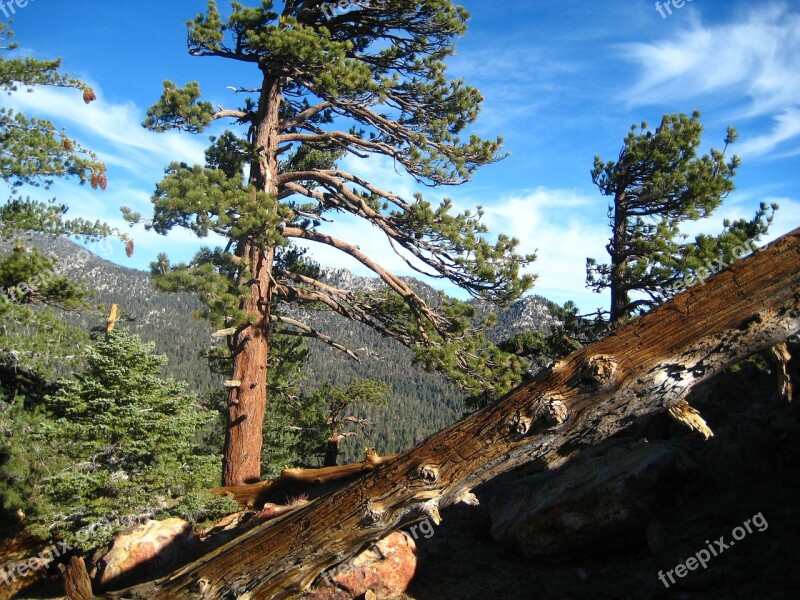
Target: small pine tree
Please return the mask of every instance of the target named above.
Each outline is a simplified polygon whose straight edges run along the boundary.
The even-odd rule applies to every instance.
[[[644,312],[675,295],[674,283],[714,260],[728,257],[733,247],[745,236],[757,240],[768,228],[777,205],[761,206],[753,220],[726,221],[721,236],[699,236],[694,243],[687,243],[679,228],[682,223],[710,216],[734,188],[733,179],[740,162],[737,156],[726,159],[725,152],[738,136],[732,127],[728,128],[723,150],[711,149],[708,154],[697,156],[702,130],[699,112],[695,111],[690,118],[684,114],[665,115],[655,131],[649,130],[647,123],[632,126],[617,160],[605,162],[596,156],[591,178],[603,194],[612,198],[608,213],[613,234],[607,247],[611,259],[609,264],[598,264],[594,258],[587,258],[587,286],[598,292],[609,288],[611,292],[610,320],[615,326],[634,314]]]
[[[205,498],[198,504],[198,492],[212,487],[217,481],[221,457],[202,450],[202,435],[213,418],[213,413],[198,408],[197,398],[185,391],[185,383],[161,378],[167,357],[153,354],[153,346],[122,330],[116,330],[86,351],[87,370],[61,382],[57,391],[45,398],[37,426],[23,439],[14,441],[30,449],[28,490],[31,531],[42,538],[58,536],[76,548],[85,549],[105,541],[113,531],[142,518],[176,514],[196,519],[203,518],[207,512],[236,510],[224,500]],[[90,527],[98,523],[105,525],[97,530]],[[93,532],[84,536],[87,527]]]

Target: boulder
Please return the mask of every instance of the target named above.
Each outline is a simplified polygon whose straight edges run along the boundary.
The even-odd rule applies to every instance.
[[[194,535],[191,524],[178,517],[160,521],[148,520],[117,534],[103,550],[91,573],[92,578],[97,589],[104,589],[124,587],[132,582],[153,577],[166,572],[181,559],[196,551],[199,541]]]
[[[644,545],[647,539],[646,528],[661,503],[686,487],[689,473],[695,468],[687,453],[673,441],[621,440],[584,453],[560,469],[528,476],[506,486],[496,494],[489,508],[491,534],[495,540],[516,545],[526,557],[555,559],[590,555],[595,552]]]

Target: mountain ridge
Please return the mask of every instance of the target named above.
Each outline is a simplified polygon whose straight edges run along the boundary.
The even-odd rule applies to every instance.
[[[417,443],[461,417],[463,413],[462,394],[439,375],[427,372],[414,362],[411,350],[363,325],[327,311],[301,311],[309,323],[359,354],[361,362],[357,362],[314,339],[308,340],[309,358],[303,372],[303,387],[310,392],[325,383],[344,386],[359,378],[371,378],[389,385],[389,402],[383,407],[361,407],[357,412],[374,423],[364,439],[348,441],[344,448],[345,458],[358,459],[364,445],[373,446],[382,454],[397,452]],[[166,293],[154,289],[148,272],[116,264],[66,239],[35,236],[21,240],[58,258],[57,271],[83,283],[95,293],[91,301],[107,307],[116,302],[128,320],[124,325],[147,341],[155,342],[157,351],[169,357],[167,376],[187,381],[191,389],[204,393],[220,387],[222,378],[212,373],[199,353],[212,344],[212,328],[205,320],[190,317],[200,309],[200,302],[190,292]],[[526,296],[504,309],[493,309],[485,301],[471,300],[479,315],[494,310],[498,321],[486,334],[497,342],[521,330],[547,329],[555,322],[548,308],[552,303],[537,296]],[[361,276],[341,268],[324,270],[324,276],[335,284],[354,289],[376,289],[381,286],[380,279]],[[66,315],[69,322],[87,330],[104,326],[105,314]],[[403,278],[428,301],[437,301],[441,293],[415,278]],[[7,251],[14,242],[0,240],[0,252]]]

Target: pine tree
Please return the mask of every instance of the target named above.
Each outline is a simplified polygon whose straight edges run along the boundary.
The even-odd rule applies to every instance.
[[[99,239],[117,232],[101,222],[66,218],[67,207],[54,201],[44,201],[21,196],[21,188],[26,185],[47,190],[56,178],[73,178],[94,188],[106,189],[106,167],[91,151],[84,148],[50,121],[29,117],[0,106],[0,177],[10,188],[10,196],[0,207],[0,238],[17,237],[17,243],[9,256],[0,256],[0,314],[2,321],[0,332],[0,366],[2,390],[13,403],[18,391],[36,394],[36,386],[74,360],[76,346],[87,341],[86,335],[60,321],[58,313],[48,309],[71,310],[86,307],[86,290],[56,274],[56,262],[37,249],[25,247],[22,236],[36,234],[77,236],[87,241]],[[0,55],[0,89],[10,94],[24,88],[30,91],[41,85],[79,89],[86,104],[96,99],[93,90],[80,80],[60,71],[61,60],[42,60],[30,58],[7,58]],[[10,41],[13,36],[6,23],[0,23],[0,51],[13,52],[17,45]]]
[[[482,99],[478,91],[461,81],[446,79],[444,60],[453,53],[456,39],[464,33],[468,13],[448,0],[398,0],[354,5],[349,12],[331,15],[321,0],[290,0],[279,4],[266,0],[255,8],[233,3],[230,14],[223,18],[214,1],[189,24],[188,51],[193,56],[220,58],[253,69],[246,87],[235,89],[245,97],[236,109],[217,108],[202,99],[197,81],[180,87],[167,80],[160,101],[150,108],[144,126],[157,131],[176,129],[197,133],[223,118],[244,127],[244,136],[228,131],[213,140],[204,166],[172,163],[156,189],[152,227],[161,234],[182,225],[202,237],[214,232],[228,239],[227,248],[205,249],[189,264],[162,268],[178,271],[188,287],[201,291],[208,307],[207,316],[229,335],[233,366],[228,404],[223,482],[228,486],[259,479],[262,423],[267,402],[267,376],[271,334],[314,336],[337,348],[337,342],[299,321],[272,312],[274,299],[330,309],[420,351],[420,359],[428,368],[444,370],[481,393],[480,376],[494,386],[494,371],[507,383],[522,366],[514,358],[488,351],[468,321],[472,309],[454,302],[432,308],[407,283],[360,250],[357,239],[342,240],[325,233],[323,224],[336,212],[355,216],[384,234],[411,267],[435,277],[451,280],[474,296],[501,303],[514,300],[532,285],[532,278],[519,273],[534,257],[515,254],[516,241],[500,234],[494,242],[486,241],[481,209],[454,213],[451,199],[434,204],[419,194],[407,199],[337,167],[341,157],[387,157],[418,181],[432,187],[466,182],[478,167],[501,159],[501,140],[484,140],[465,131],[477,116]],[[379,276],[385,288],[377,291],[340,290],[324,280],[280,265],[292,239],[349,255]],[[126,219],[136,222],[141,216],[126,210]]]
[[[195,396],[185,391],[185,383],[165,379],[161,376],[167,357],[153,354],[154,346],[122,330],[117,330],[86,350],[87,370],[59,383],[57,391],[46,398],[39,412],[38,424],[15,443],[27,450],[26,477],[15,485],[27,489],[32,532],[46,539],[57,535],[71,545],[83,549],[104,541],[113,531],[142,518],[174,514],[198,518],[198,493],[213,486],[217,479],[220,457],[203,449],[202,437],[213,418],[213,413],[201,409]],[[174,499],[187,497],[187,504],[195,514],[186,515],[185,508]],[[100,522],[104,527],[84,536],[87,527]],[[217,510],[219,502],[208,499],[208,510]]]
[[[49,457],[39,444],[27,445],[32,433],[44,425],[41,406],[44,397],[53,392],[55,378],[80,366],[81,350],[90,341],[85,332],[68,324],[61,318],[63,312],[87,308],[87,290],[58,274],[55,260],[27,244],[32,235],[73,236],[92,241],[114,234],[127,238],[101,222],[66,217],[67,206],[53,200],[45,201],[22,195],[23,185],[47,191],[55,179],[74,179],[95,189],[106,190],[106,168],[96,155],[65,134],[63,130],[50,121],[27,116],[0,105],[0,178],[8,185],[9,197],[0,202],[0,238],[17,240],[10,253],[0,257],[0,442],[0,463],[4,479],[0,489],[0,510],[28,509],[35,497],[31,492],[37,461],[48,461]],[[10,94],[44,85],[77,89],[87,104],[96,99],[94,91],[81,81],[61,71],[61,61],[0,56],[0,90]],[[7,24],[0,22],[0,50],[11,54],[16,47]]]
[[[50,121],[26,116],[4,107],[0,108],[0,178],[11,186],[11,196],[5,204],[0,206],[0,234],[7,236],[15,232],[38,231],[53,235],[70,234],[93,238],[110,234],[111,230],[98,221],[93,223],[84,219],[63,219],[67,206],[20,197],[20,187],[26,184],[46,189],[58,178],[75,178],[81,183],[89,183],[92,188],[105,190],[107,185],[106,168],[93,152],[83,147]],[[88,104],[97,99],[94,91],[83,82],[61,71],[61,59],[8,58],[0,56],[0,90],[10,94],[22,88],[32,91],[35,87],[42,86],[73,88],[81,91],[84,102]],[[6,23],[0,23],[0,50],[11,52],[18,46],[10,41],[13,36]]]
[[[753,219],[724,223],[724,231],[718,236],[700,236],[693,242],[686,242],[680,231],[680,224],[710,216],[734,188],[733,178],[740,163],[738,156],[725,157],[728,146],[736,141],[736,131],[729,126],[722,151],[712,148],[708,154],[697,156],[702,130],[699,112],[695,111],[690,118],[684,113],[665,115],[655,131],[649,130],[647,123],[632,126],[616,161],[604,162],[599,156],[595,157],[592,178],[603,195],[610,196],[609,219],[613,234],[607,247],[611,263],[599,264],[592,258],[587,259],[587,286],[598,292],[609,288],[611,292],[610,320],[615,326],[635,313],[645,312],[680,291],[679,281],[720,259],[728,265],[735,246],[749,239],[755,241],[767,230],[776,206],[761,205]]]

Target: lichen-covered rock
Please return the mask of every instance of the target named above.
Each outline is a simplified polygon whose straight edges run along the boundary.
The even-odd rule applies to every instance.
[[[323,574],[321,579],[322,583],[318,589],[306,596],[312,600],[348,600],[362,596],[379,599],[394,597],[404,592],[415,574],[416,566],[415,543],[409,535],[403,532],[394,532],[361,553],[351,560]]]
[[[117,534],[102,552],[102,556],[97,560],[91,575],[97,589],[107,589],[111,587],[124,587],[128,582],[135,581],[152,574],[154,576],[165,571],[188,553],[192,553],[199,540],[193,536],[192,526],[188,522],[178,518],[172,518],[161,521],[148,520]]]

